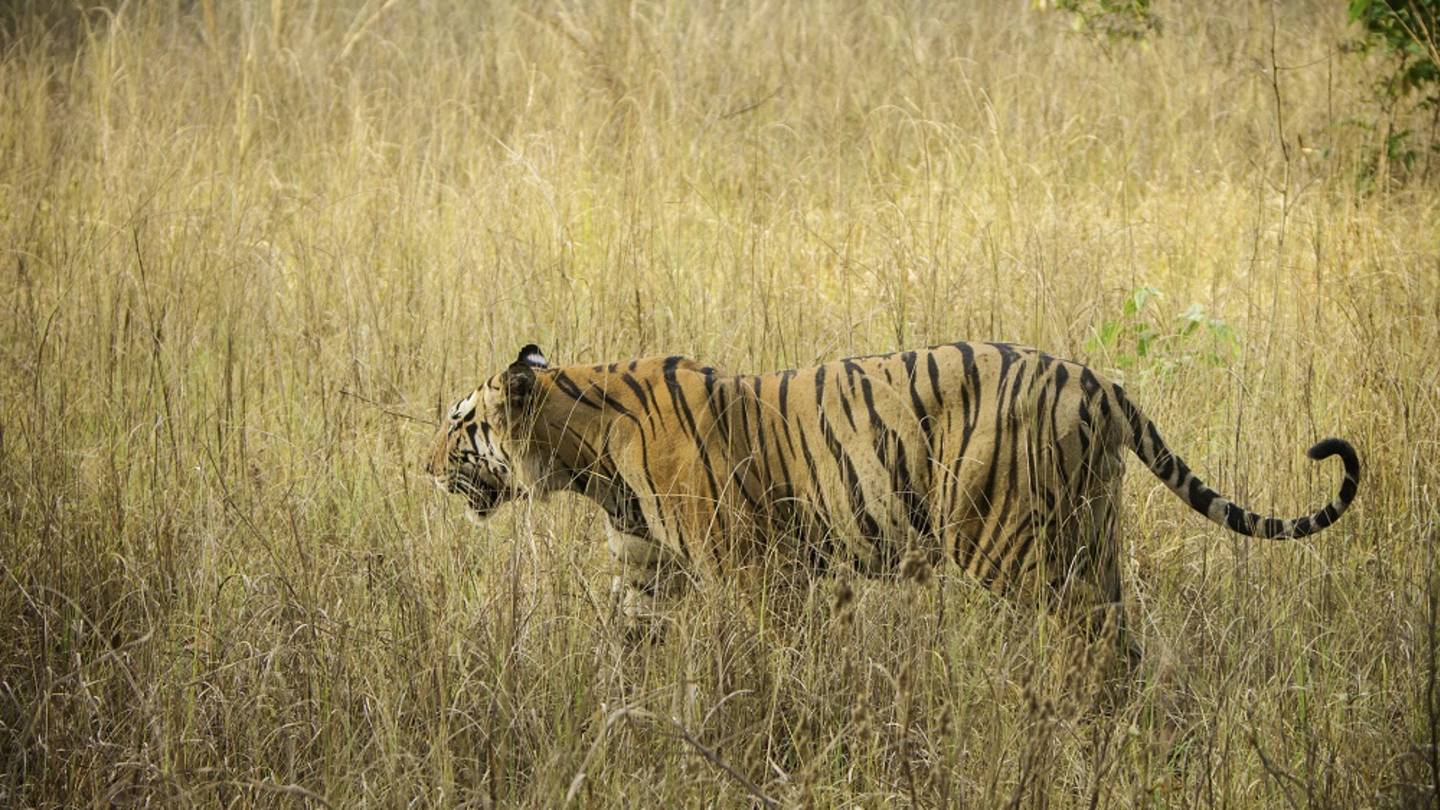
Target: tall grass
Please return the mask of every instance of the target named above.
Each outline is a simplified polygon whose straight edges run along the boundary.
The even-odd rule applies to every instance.
[[[1141,44],[1102,46],[1026,3],[724,3],[196,2],[75,7],[22,2],[0,18],[0,549],[0,805],[53,806],[701,804],[1403,806],[1436,801],[1439,428],[1440,216],[1435,188],[1364,183],[1374,106],[1360,63],[1342,53],[1343,3],[1157,4],[1165,32]],[[1125,534],[1128,608],[1147,653],[1127,700],[1108,713],[1083,710],[1085,685],[1051,677],[1045,622],[943,570],[930,584],[820,583],[799,610],[771,622],[747,592],[707,592],[680,603],[664,643],[625,652],[610,642],[608,572],[598,510],[574,498],[512,508],[476,529],[417,472],[431,416],[533,340],[559,364],[682,351],[734,370],[759,370],[964,338],[1018,340],[1113,371],[1208,481],[1254,507],[1295,515],[1331,497],[1340,471],[1303,460],[1301,449],[1325,434],[1352,438],[1367,464],[1359,502],[1338,526],[1302,543],[1245,542],[1199,520],[1138,467],[1127,482]],[[1140,317],[1163,331],[1192,302],[1233,329],[1239,347],[1208,363],[1178,338],[1139,360],[1089,340],[1142,285],[1163,293]]]

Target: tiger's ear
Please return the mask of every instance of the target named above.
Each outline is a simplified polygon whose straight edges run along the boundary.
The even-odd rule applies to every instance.
[[[517,412],[522,412],[528,408],[531,403],[536,386],[535,366],[518,360],[508,367],[503,376],[502,382],[508,407]]]
[[[520,350],[514,365],[524,365],[533,368],[548,368],[548,363],[546,359],[538,346],[532,343],[526,345]]]

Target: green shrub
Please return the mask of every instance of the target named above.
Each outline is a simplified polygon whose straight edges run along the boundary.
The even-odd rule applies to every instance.
[[[1119,373],[1133,369],[1143,373],[1167,374],[1180,367],[1201,364],[1216,366],[1224,365],[1236,355],[1239,345],[1236,334],[1224,320],[1209,317],[1201,304],[1194,303],[1168,320],[1155,315],[1150,304],[1164,296],[1156,287],[1144,286],[1134,290],[1126,297],[1119,315],[1104,321],[1097,332],[1085,342],[1086,352],[1107,357]]]
[[[1440,26],[1440,0],[1349,0],[1349,19],[1363,28],[1363,37],[1353,46],[1360,53],[1381,53],[1385,55],[1375,86],[1382,113],[1377,129],[1379,141],[1369,174],[1403,179],[1418,175],[1422,182],[1430,176],[1432,160],[1440,151],[1437,127],[1440,122]],[[1415,125],[1404,122],[1418,122],[1425,131],[1416,133]]]

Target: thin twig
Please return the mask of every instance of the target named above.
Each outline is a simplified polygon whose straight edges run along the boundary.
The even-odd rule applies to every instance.
[[[1267,755],[1260,743],[1253,726],[1249,730],[1249,740],[1253,749],[1257,754],[1265,771],[1274,779],[1288,805],[1295,810],[1298,810],[1298,805],[1284,785],[1288,781],[1303,789],[1307,786],[1300,779],[1274,763]]]
[[[776,97],[784,88],[784,84],[778,86],[768,94],[761,98],[753,102],[723,113],[719,116],[719,120],[723,120],[742,115],[754,111]]]
[[[571,782],[565,798],[566,805],[576,797],[586,776],[586,770],[610,728],[621,718],[651,722],[667,722],[679,737],[696,750],[703,758],[738,782],[750,795],[768,808],[778,807],[778,802],[766,794],[756,785],[726,762],[713,750],[701,743],[684,724],[673,718],[662,718],[649,711],[633,706],[624,706],[610,713],[605,719],[601,731]]]
[[[768,796],[757,786],[727,763],[714,751],[705,746],[694,737],[684,725],[672,719],[671,722],[682,739],[693,747],[709,762],[729,775],[735,780],[753,797],[769,808],[778,807],[778,802]]]
[[[357,394],[347,389],[341,388],[339,394],[350,397],[372,406],[376,408],[387,415],[405,419],[427,425],[434,426],[439,423],[434,420],[430,420],[417,417],[401,412],[393,410],[377,402],[362,395]]]

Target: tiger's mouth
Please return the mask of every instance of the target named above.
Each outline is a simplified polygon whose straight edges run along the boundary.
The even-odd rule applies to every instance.
[[[465,499],[468,511],[474,518],[485,518],[495,511],[507,499],[508,489],[487,481],[475,471],[463,472],[458,471],[434,478],[437,487],[450,494],[460,495]]]

